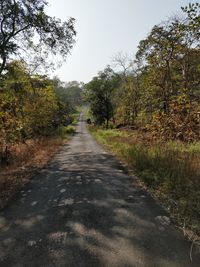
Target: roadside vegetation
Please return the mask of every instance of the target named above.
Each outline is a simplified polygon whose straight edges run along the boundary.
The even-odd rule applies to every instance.
[[[0,115],[0,202],[0,208],[3,207],[19,188],[29,181],[30,177],[39,169],[45,166],[52,157],[58,150],[60,146],[70,138],[75,132],[75,127],[79,114],[79,106],[81,102],[82,95],[82,85],[77,82],[65,83],[56,78],[52,79],[38,74],[34,75],[30,75],[25,65],[20,61],[11,61],[7,66],[7,72],[5,73],[1,82],[0,103],[1,110]]]
[[[121,52],[114,57],[111,65],[102,71],[87,84],[85,92],[90,108],[91,119],[93,123],[89,128],[95,138],[122,159],[132,168],[144,185],[168,210],[173,218],[184,228],[190,228],[200,235],[200,41],[200,5],[196,3],[182,8],[183,14],[181,18],[176,16],[158,25],[154,26],[149,35],[139,43],[135,59]]]
[[[200,142],[192,143],[185,143],[178,141],[173,141],[167,142],[157,141],[151,142],[148,137],[137,131],[121,130],[114,129],[110,130],[101,129],[91,126],[90,131],[100,144],[104,144],[105,148],[110,150],[118,157],[139,177],[142,184],[156,199],[158,199],[169,212],[174,219],[181,225],[191,229],[200,235],[200,222],[199,218],[200,214],[200,184],[199,180],[200,168]]]
[[[47,1],[42,0],[36,1],[8,1],[0,0],[1,9],[0,10],[0,124],[0,208],[4,206],[6,203],[21,186],[26,183],[33,174],[39,169],[48,163],[51,158],[58,150],[61,144],[67,140],[75,131],[74,124],[77,120],[79,112],[78,108],[82,100],[82,84],[75,81],[64,83],[56,77],[50,79],[46,73],[62,63],[70,52],[75,42],[76,32],[74,26],[75,20],[71,18],[64,22],[57,18],[48,16],[45,12]]]

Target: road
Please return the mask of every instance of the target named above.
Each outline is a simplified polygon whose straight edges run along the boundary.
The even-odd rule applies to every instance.
[[[200,257],[195,249],[193,253],[193,263],[189,259],[190,243],[184,237],[182,232],[178,230],[175,226],[158,216],[167,216],[164,210],[144,191],[137,185],[136,181],[128,175],[126,171],[114,157],[107,153],[96,143],[88,132],[82,117],[78,124],[76,133],[72,140],[62,148],[49,165],[33,178],[16,196],[5,209],[0,212],[0,267],[113,267],[171,267],[200,266]]]

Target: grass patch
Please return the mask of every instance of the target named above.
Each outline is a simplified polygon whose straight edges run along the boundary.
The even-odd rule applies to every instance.
[[[171,214],[181,225],[186,224],[191,229],[200,235],[200,142],[188,144],[181,142],[169,142],[165,143],[161,142],[151,142],[147,141],[136,132],[131,132],[116,130],[104,130],[92,127],[90,130],[95,138],[106,147],[122,159],[131,167],[133,167],[138,176],[161,203],[169,210]]]
[[[193,230],[197,230],[200,234],[200,179],[199,175],[200,171],[199,164],[199,158],[200,154],[192,151],[186,153],[180,149],[173,149],[173,147],[167,145],[146,147],[140,144],[140,145],[131,146],[127,151],[127,159],[145,183],[156,195],[165,205],[169,209],[172,214],[178,218],[180,223],[186,222]]]
[[[75,127],[71,125],[67,125],[69,126],[63,126],[58,129],[56,135],[61,138],[64,139],[68,138],[73,135],[75,134]]]
[[[80,112],[78,108],[77,112],[74,113],[70,115],[72,119],[72,125],[74,125],[74,126],[78,123],[80,115]]]

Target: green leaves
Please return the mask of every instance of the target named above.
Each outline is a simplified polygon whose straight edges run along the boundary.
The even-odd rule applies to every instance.
[[[75,41],[74,38],[76,34],[74,27],[75,20],[72,18],[65,22],[61,22],[61,20],[48,16],[44,11],[47,2],[43,0],[34,1],[16,0],[15,1],[9,0],[0,0],[1,9],[0,10],[0,25],[1,23],[0,32],[0,56],[2,60],[0,63],[0,75],[5,68],[8,60],[10,59],[12,55],[24,57],[29,52],[42,56],[40,64],[44,64],[47,59],[47,55],[50,53],[54,55],[61,55],[63,60],[68,54],[72,47]]]
[[[140,41],[136,56],[136,60],[129,59],[121,53],[115,58],[115,65],[122,70],[116,74],[120,81],[114,86],[114,79],[109,79],[109,70],[104,71],[92,80],[87,86],[87,94],[91,109],[96,123],[101,125],[106,123],[106,103],[109,103],[108,107],[110,108],[111,112],[110,118],[113,118],[113,124],[118,127],[125,126],[135,129],[140,128],[146,131],[150,131],[156,138],[173,139],[180,139],[186,141],[193,141],[200,138],[199,125],[200,87],[199,81],[200,73],[199,69],[200,55],[200,37],[199,33],[200,27],[199,17],[200,8],[200,4],[194,3],[182,9],[186,14],[184,19],[175,17],[153,27],[150,33],[145,39]]]
[[[93,80],[86,85],[86,91],[87,99],[90,104],[91,111],[96,123],[99,125],[102,125],[106,123],[106,127],[108,128],[109,121],[113,116],[113,92],[116,87],[118,82],[115,75],[110,67],[107,67],[104,71],[100,72],[98,76],[93,78]]]
[[[39,76],[32,77],[28,75],[26,67],[22,62],[14,61],[7,66],[7,72],[0,86],[4,89],[1,93],[0,104],[0,144],[3,144],[7,146],[11,143],[21,141],[34,136],[51,134],[51,132],[54,128],[54,118],[59,108],[57,102],[57,98],[55,94],[54,89],[48,81]]]
[[[186,13],[187,17],[187,24],[188,28],[194,35],[198,40],[200,37],[200,3],[190,3],[188,6],[184,7],[182,7],[183,12]]]

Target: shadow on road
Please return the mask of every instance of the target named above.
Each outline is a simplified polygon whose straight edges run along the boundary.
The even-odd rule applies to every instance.
[[[79,153],[64,154],[60,153],[48,169],[44,169],[37,177],[19,193],[12,205],[3,211],[0,216],[0,266],[96,266],[117,266],[121,267],[138,266],[199,266],[200,258],[194,250],[194,262],[190,263],[189,256],[190,243],[183,242],[182,234],[172,226],[163,226],[154,219],[159,215],[166,215],[164,211],[154,202],[150,196],[135,184],[128,181],[127,175],[119,164],[109,155],[105,154]]]

